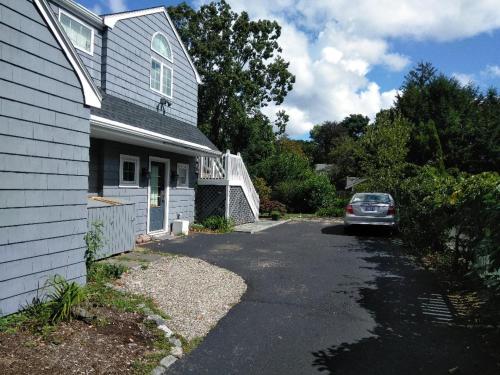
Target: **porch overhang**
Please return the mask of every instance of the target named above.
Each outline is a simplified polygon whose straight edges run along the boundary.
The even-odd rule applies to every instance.
[[[104,139],[129,144],[186,155],[193,156],[221,156],[221,151],[214,150],[207,146],[173,137],[130,125],[91,114],[90,121],[90,136],[94,138]]]

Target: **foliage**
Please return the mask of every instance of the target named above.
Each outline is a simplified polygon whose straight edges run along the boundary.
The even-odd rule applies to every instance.
[[[280,219],[282,215],[279,211],[272,211],[270,215],[272,220],[276,221]]]
[[[99,282],[103,281],[114,280],[120,278],[123,273],[127,271],[127,267],[122,264],[106,263],[94,263],[88,272],[88,281],[93,282]]]
[[[103,229],[103,223],[99,221],[91,222],[91,229],[86,233],[84,237],[86,244],[85,260],[87,269],[88,272],[94,263],[98,256],[99,251],[101,250],[104,244],[102,227]]]
[[[302,179],[298,180],[288,179],[278,184],[274,193],[274,198],[284,202],[287,207],[293,212],[316,212],[319,208],[328,206],[332,201],[335,195],[335,189],[331,184],[327,176],[309,171]]]
[[[208,229],[221,233],[225,233],[230,232],[232,231],[234,227],[234,223],[231,219],[227,219],[223,217],[219,216],[213,216],[206,218],[203,222],[203,226]]]
[[[268,199],[264,199],[260,201],[260,212],[262,213],[266,213],[271,214],[274,210],[274,212],[278,212],[282,215],[286,214],[287,210],[286,211],[286,206],[282,203],[278,201]]]
[[[286,152],[277,152],[268,158],[262,161],[255,166],[255,174],[259,177],[264,178],[266,181],[273,189],[281,182],[289,180],[295,180],[299,181],[305,178],[311,172],[311,168],[308,159],[304,156],[296,153]]]
[[[498,121],[500,113],[500,96],[495,89],[491,89],[485,94],[481,93],[478,88],[471,85],[463,86],[454,78],[439,74],[430,63],[419,63],[405,78],[401,91],[396,100],[395,109],[412,124],[408,161],[420,165],[431,163],[438,166],[442,162],[446,168],[456,168],[471,173],[500,169],[499,153],[500,149],[500,135]]]
[[[319,216],[328,217],[341,217],[344,215],[345,207],[349,201],[349,198],[344,198],[336,197],[328,206],[322,207],[315,213]]]
[[[274,140],[273,123],[261,112],[262,108],[270,103],[281,104],[288,92],[292,89],[295,78],[288,70],[289,63],[282,58],[278,40],[281,34],[281,28],[276,21],[262,20],[251,21],[246,12],[237,13],[233,11],[227,2],[222,0],[203,5],[196,11],[185,3],[175,6],[169,7],[169,13],[197,68],[203,82],[199,87],[198,108],[198,125],[220,149],[230,149],[234,152],[241,152],[250,163],[258,159],[256,153],[261,154],[271,149]],[[280,110],[275,124],[280,133],[284,132],[288,116]],[[259,155],[264,158],[269,155]]]
[[[253,179],[253,183],[261,201],[261,202],[265,200],[269,200],[271,196],[271,189],[267,184],[265,179],[261,177],[257,177]]]
[[[85,297],[85,290],[75,282],[68,282],[61,275],[57,275],[50,279],[49,278],[48,285],[49,291],[47,296],[49,300],[48,305],[51,311],[49,318],[49,320],[52,324],[56,324],[62,321],[65,321],[71,319],[72,309],[83,301]]]

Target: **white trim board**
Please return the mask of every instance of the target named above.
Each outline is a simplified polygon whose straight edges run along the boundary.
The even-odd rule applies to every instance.
[[[201,78],[191,58],[174,25],[170,17],[167,12],[166,7],[159,7],[146,9],[127,12],[112,14],[103,16],[103,21],[106,26],[110,28],[114,27],[118,21],[131,18],[143,16],[160,13],[164,13],[170,26],[174,32],[175,35],[195,75],[198,84],[202,84]]]
[[[81,84],[84,97],[84,104],[90,106],[97,108],[101,108],[102,97],[84,65],[78,55],[71,41],[70,41],[62,27],[45,0],[34,0],[34,3],[41,15],[56,39],[74,70]]]
[[[90,115],[90,119],[92,124],[112,130],[119,131],[151,140],[183,146],[214,155],[220,155],[220,152],[213,150],[206,146],[191,142],[168,136],[140,128],[94,115]]]

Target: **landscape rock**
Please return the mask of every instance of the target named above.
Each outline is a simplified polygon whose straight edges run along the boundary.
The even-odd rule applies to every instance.
[[[164,332],[166,337],[170,337],[174,334],[173,333],[166,325],[162,324],[163,325],[158,325],[160,326],[156,327]]]
[[[182,346],[182,342],[179,339],[174,337],[170,337],[169,342],[173,345],[177,347],[181,347]]]
[[[160,366],[164,366],[162,367],[167,368],[169,367],[177,361],[177,358],[172,355],[169,355],[165,357],[160,361]]]
[[[162,366],[158,366],[152,370],[151,375],[162,375],[166,374],[166,368]]]
[[[183,351],[181,347],[175,346],[171,349],[171,354],[176,357],[178,358],[182,358],[183,354]]]
[[[154,321],[157,325],[157,326],[161,326],[166,324],[166,321],[158,315],[154,314],[152,315],[150,315],[145,319]]]

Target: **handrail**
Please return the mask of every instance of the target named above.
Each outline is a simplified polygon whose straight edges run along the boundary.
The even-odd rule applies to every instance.
[[[240,153],[234,155],[228,150],[221,158],[205,157],[199,157],[199,178],[209,180],[227,180],[228,184],[241,186],[254,215],[258,221],[260,200]]]

